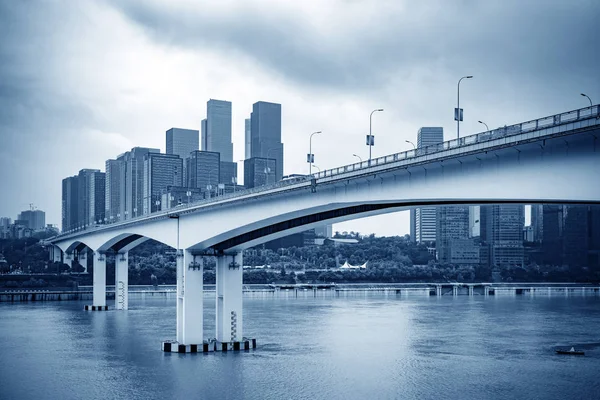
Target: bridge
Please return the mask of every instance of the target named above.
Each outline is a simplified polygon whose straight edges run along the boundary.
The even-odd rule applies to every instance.
[[[116,223],[67,232],[49,240],[52,260],[70,263],[76,258],[83,264],[87,248],[93,253],[93,303],[88,309],[106,309],[106,251],[116,251],[116,308],[127,310],[128,306],[128,251],[150,238],[175,248],[177,256],[177,334],[175,346],[163,344],[163,349],[189,351],[207,343],[203,336],[203,255],[216,256],[216,341],[209,342],[220,349],[238,349],[244,344],[242,306],[242,250],[284,236],[322,225],[428,205],[514,203],[523,204],[548,203],[600,203],[600,106],[584,108],[483,132],[431,146],[398,153],[305,176],[198,202]]]

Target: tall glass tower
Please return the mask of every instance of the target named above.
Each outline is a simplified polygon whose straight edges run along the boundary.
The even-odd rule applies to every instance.
[[[183,161],[183,181],[187,180],[185,169],[186,163],[185,159],[189,158],[191,152],[194,151],[199,150],[199,131],[197,130],[174,128],[170,128],[166,133],[166,154],[175,155],[179,156]]]
[[[207,148],[202,150],[217,152],[220,154],[220,161],[233,162],[232,124],[232,103],[228,101],[210,99],[207,103],[206,134],[206,144]]]
[[[260,101],[253,105],[253,110],[251,116],[251,154],[252,158],[258,158],[271,159],[275,160],[276,175],[276,180],[281,180],[283,176],[284,155],[283,154],[283,145],[281,141],[281,105],[276,103],[272,103]]]

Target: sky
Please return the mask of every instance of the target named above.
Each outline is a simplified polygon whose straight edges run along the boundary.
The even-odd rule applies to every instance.
[[[234,161],[244,159],[244,122],[256,100],[282,103],[282,140],[284,144],[285,174],[309,172],[306,162],[310,133],[321,130],[312,140],[317,168],[326,169],[356,162],[355,154],[368,159],[365,137],[369,129],[369,113],[379,107],[386,111],[373,115],[373,158],[410,149],[421,126],[443,126],[446,141],[457,135],[453,116],[458,78],[470,74],[475,78],[461,82],[461,106],[465,111],[460,136],[483,131],[480,120],[495,128],[587,106],[590,102],[579,94],[586,93],[596,103],[600,102],[600,23],[600,2],[593,0],[430,0],[421,2],[398,0],[326,0],[295,2],[278,0],[212,1],[174,0],[55,1],[24,1],[0,0],[0,215],[14,218],[31,203],[46,213],[46,222],[61,225],[61,180],[85,168],[104,169],[104,161],[137,146],[165,148],[165,131],[173,127],[199,129],[209,98],[232,101]],[[333,229],[400,236],[409,232],[408,212],[338,223]]]

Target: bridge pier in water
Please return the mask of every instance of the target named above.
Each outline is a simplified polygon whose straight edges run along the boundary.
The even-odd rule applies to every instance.
[[[115,259],[115,309],[120,310],[128,310],[128,251],[123,253],[117,253]]]
[[[215,323],[216,337],[204,340],[203,331],[203,256],[194,255],[187,250],[178,250],[177,255],[177,332],[176,341],[164,341],[161,347],[163,351],[170,352],[189,353],[240,350],[249,350],[256,347],[256,340],[243,337],[242,297],[243,293],[243,253],[217,255],[216,264],[216,304]]]
[[[92,305],[86,305],[84,309],[90,311],[103,311],[108,309],[106,302],[106,257],[104,253],[97,251],[93,251],[93,301]]]

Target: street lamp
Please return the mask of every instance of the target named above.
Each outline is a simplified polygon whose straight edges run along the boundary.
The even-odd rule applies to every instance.
[[[128,217],[128,211],[124,211],[125,219],[126,221]]]
[[[592,99],[591,101],[590,97],[583,93],[581,93],[581,96],[585,97],[589,100],[590,104],[590,108],[591,107],[593,106]]]
[[[137,208],[135,208],[133,209],[134,215],[134,217],[137,217]]]
[[[485,125],[486,129],[486,131],[489,131],[489,129],[488,125],[484,122],[479,120],[478,122],[481,124]]]
[[[404,141],[412,145],[414,150],[415,148],[416,150],[416,148],[415,144],[411,141],[407,140]]]
[[[362,158],[356,154],[353,154],[353,156],[358,158],[360,161],[358,162],[362,163]]]
[[[381,112],[385,110],[382,109],[374,109],[370,114],[370,127],[369,134],[367,138],[367,144],[369,147],[369,166],[371,162],[371,150],[373,144],[374,146],[374,138],[372,134],[372,117],[373,113],[377,112]]]
[[[318,166],[313,164],[314,167],[317,168],[319,173],[321,172],[321,170]]]
[[[186,194],[188,198],[188,206],[190,203],[190,198],[192,194],[192,192],[188,190],[186,193]]]
[[[464,120],[463,119],[463,116],[462,109],[460,109],[460,84],[463,79],[470,79],[474,77],[470,75],[469,76],[465,76],[459,79],[457,87],[457,107],[455,110],[455,119],[457,122],[457,138],[461,137],[459,133],[460,129],[460,121]]]
[[[311,171],[312,163],[314,163],[314,154],[312,154],[312,139],[313,135],[322,133],[321,131],[317,131],[312,133],[309,138],[309,154],[307,154],[307,161],[309,164],[309,175],[313,174],[312,173]]]
[[[155,203],[156,208],[155,211],[159,211],[159,208],[158,208],[161,204],[160,200],[156,200]]]
[[[271,171],[270,167],[265,167],[264,170],[266,182],[265,185],[268,185],[268,175]]]

